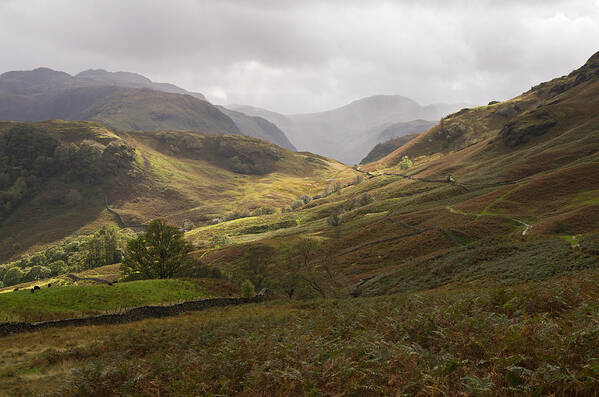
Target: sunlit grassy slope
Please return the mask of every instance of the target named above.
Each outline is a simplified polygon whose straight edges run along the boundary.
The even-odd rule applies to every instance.
[[[213,249],[208,257],[225,268],[236,269],[244,267],[244,251],[256,244],[266,244],[278,249],[270,271],[277,272],[286,263],[285,250],[293,241],[305,237],[318,239],[324,244],[314,256],[314,263],[325,263],[339,272],[338,276],[350,290],[359,280],[408,265],[405,276],[421,271],[426,279],[436,268],[461,258],[462,270],[446,265],[447,277],[440,277],[441,283],[452,281],[454,273],[469,274],[470,279],[502,278],[502,274],[514,273],[517,280],[524,281],[533,273],[547,277],[578,263],[576,245],[565,243],[564,239],[580,239],[599,230],[599,209],[597,192],[599,184],[599,61],[597,53],[581,68],[567,76],[544,83],[509,101],[463,110],[447,117],[440,124],[383,159],[361,167],[365,178],[362,183],[344,188],[337,193],[311,202],[292,213],[240,220],[193,230],[187,236],[196,243],[209,247],[212,236],[227,233],[233,245]],[[328,223],[330,214],[343,209],[343,223],[335,228]],[[503,247],[508,247],[515,252],[524,251],[522,258],[511,262]],[[510,268],[526,267],[528,263],[547,268],[520,272],[511,272]],[[360,196],[369,193],[373,199],[372,203],[360,204]],[[398,279],[394,291],[409,289],[404,281]],[[402,167],[401,160],[408,155],[413,164],[410,168]],[[596,257],[591,255],[583,267],[596,266]],[[388,277],[378,293],[390,290]],[[438,284],[418,281],[419,288],[434,286]],[[377,293],[372,284],[368,293]],[[453,183],[446,183],[450,175]]]
[[[106,144],[112,141],[121,141],[135,148],[134,161],[130,170],[89,183],[62,180],[60,175],[41,186],[34,195],[14,210],[10,217],[0,225],[0,258],[4,259],[47,244],[69,235],[94,231],[103,224],[114,223],[116,219],[105,210],[105,196],[112,208],[122,213],[124,220],[130,224],[143,223],[160,216],[180,227],[186,218],[201,225],[235,210],[250,210],[263,206],[278,207],[287,204],[298,196],[323,188],[336,179],[350,178],[356,173],[340,163],[313,154],[292,152],[255,138],[235,135],[206,135],[194,132],[143,132],[117,133],[99,124],[88,122],[49,121],[31,124],[66,143],[71,142],[78,143],[86,140]],[[72,189],[82,195],[79,201],[66,205],[65,198]],[[19,123],[0,122],[0,133]]]

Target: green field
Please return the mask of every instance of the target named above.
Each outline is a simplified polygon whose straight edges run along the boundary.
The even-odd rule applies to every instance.
[[[125,282],[118,283],[111,286],[105,285],[79,285],[61,286],[48,288],[44,287],[34,293],[29,290],[22,290],[0,294],[0,322],[7,321],[26,321],[31,322],[117,312],[128,308],[145,305],[159,305],[212,297],[220,285],[218,280],[172,280],[148,280]],[[226,296],[226,292],[220,287],[222,296]]]

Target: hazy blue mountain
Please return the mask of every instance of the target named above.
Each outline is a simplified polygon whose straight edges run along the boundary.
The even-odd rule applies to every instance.
[[[378,95],[357,100],[345,106],[328,111],[306,114],[284,115],[255,107],[231,104],[230,108],[252,116],[262,117],[276,124],[289,138],[292,143],[300,150],[313,152],[334,158],[348,164],[358,163],[374,145],[390,138],[386,135],[380,136],[383,131],[396,123],[417,120],[430,121],[431,125],[445,115],[461,108],[463,104],[438,104],[423,106],[408,98],[396,95]],[[410,133],[415,131],[406,131]]]
[[[242,134],[263,139],[287,149],[295,151],[296,149],[284,133],[276,125],[261,117],[255,116],[249,116],[243,113],[227,109],[219,106],[220,110],[232,119],[239,129]]]

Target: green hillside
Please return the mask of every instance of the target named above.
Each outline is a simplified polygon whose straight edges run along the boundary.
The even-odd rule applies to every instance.
[[[595,396],[599,387],[599,287],[599,53],[571,74],[536,86],[512,100],[459,111],[378,161],[352,168],[316,155],[291,152],[259,140],[231,135],[215,136],[182,131],[116,133],[93,123],[52,122],[28,125],[28,134],[21,135],[23,124],[3,123],[3,139],[30,136],[44,145],[18,140],[19,152],[6,151],[1,159],[10,171],[1,180],[12,189],[29,172],[44,191],[33,186],[15,208],[11,205],[0,230],[6,247],[17,242],[32,251],[52,245],[56,239],[115,221],[103,206],[103,193],[129,224],[162,217],[179,226],[186,218],[195,222],[184,234],[193,247],[194,267],[215,270],[212,286],[252,284],[256,289],[269,288],[273,293],[271,302],[223,308],[131,323],[46,330],[0,338],[0,388],[15,394],[54,393],[58,395],[474,395],[556,395]],[[49,142],[57,147],[72,142],[76,147],[66,160],[77,162],[92,140],[102,155],[85,170],[94,170],[104,177],[89,185],[82,170],[46,171]],[[52,292],[57,298],[78,294],[94,297],[83,305],[63,306],[55,316],[47,306],[39,318],[55,318],[101,311],[102,288],[64,286]],[[65,187],[80,190],[87,199],[67,208],[62,200],[49,200],[48,192],[66,192]],[[37,294],[6,290],[8,307],[30,308],[26,297]],[[122,166],[107,169],[101,160],[118,146]],[[150,288],[158,302],[170,301],[160,282]],[[119,288],[134,289],[152,282],[119,281]],[[188,294],[193,279],[179,279],[178,293]],[[29,311],[10,310],[5,314],[14,318],[32,318]],[[25,167],[39,150],[42,160]],[[52,257],[52,248],[35,257]],[[103,307],[112,311],[113,299]],[[121,277],[116,264],[113,277]]]
[[[91,233],[102,225],[116,223],[116,218],[105,209],[105,198],[128,224],[140,224],[157,217],[164,217],[179,226],[186,220],[207,225],[212,219],[222,217],[233,211],[251,211],[264,206],[279,207],[319,186],[328,184],[328,179],[341,175],[355,175],[354,171],[338,163],[312,154],[292,152],[254,138],[236,135],[206,135],[193,132],[115,132],[99,124],[88,122],[49,121],[41,123],[0,122],[0,138],[5,140],[0,158],[3,165],[0,177],[3,191],[1,197],[0,251],[3,260],[29,250],[34,246],[42,246],[70,235]]]
[[[585,66],[569,75],[540,85],[512,100],[472,109],[465,109],[442,120],[440,124],[379,161],[362,167],[363,181],[344,180],[337,192],[322,192],[303,202],[291,213],[201,227],[189,232],[190,240],[209,248],[211,235],[227,234],[233,243],[230,247],[219,247],[209,253],[208,260],[235,273],[248,270],[250,256],[241,254],[265,246],[274,251],[265,261],[267,269],[261,283],[285,291],[277,280],[308,275],[320,281],[318,288],[299,281],[308,296],[336,296],[343,293],[374,294],[433,288],[447,284],[485,280],[490,283],[511,284],[549,277],[595,266],[597,261],[592,242],[599,227],[598,190],[599,110],[599,67],[596,54]],[[301,247],[295,246],[306,239],[314,241],[306,266],[298,270],[295,264],[303,256]],[[276,225],[297,220],[297,227],[281,228]],[[572,250],[581,245],[583,252]]]
[[[147,131],[168,129],[173,130],[189,130],[207,133],[228,134],[240,134],[239,130],[231,119],[209,103],[190,96],[163,92],[146,89],[118,89],[113,94],[101,99],[72,119],[78,119],[98,121],[113,129],[122,131],[133,130],[142,130]]]

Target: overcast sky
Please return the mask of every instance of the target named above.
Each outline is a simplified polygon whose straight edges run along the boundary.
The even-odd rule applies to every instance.
[[[539,82],[568,73],[585,62],[599,47],[599,0],[395,1],[287,0],[144,0],[93,1],[89,0],[0,0],[0,71],[27,70],[44,66],[74,74],[89,68],[138,72],[156,81],[173,83],[187,89],[204,93],[212,102],[254,105],[285,113],[319,111],[343,105],[358,98],[378,94],[401,94],[424,104],[439,102],[464,102],[477,104],[514,97]]]

